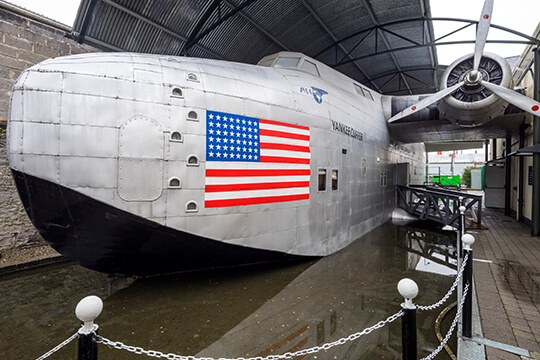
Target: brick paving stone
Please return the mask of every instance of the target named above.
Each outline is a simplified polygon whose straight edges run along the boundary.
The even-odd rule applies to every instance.
[[[530,351],[540,351],[540,348],[537,342],[534,338],[534,336],[530,339],[526,337],[517,337],[518,348],[519,347],[529,350]]]
[[[488,229],[474,234],[476,241],[473,247],[475,258],[491,260],[491,264],[474,262],[475,281],[482,325],[484,336],[488,339],[523,348],[535,353],[536,357],[540,359],[540,239],[530,237],[530,227],[506,216],[500,210],[485,209],[484,221]],[[520,357],[498,349],[486,347],[486,359],[491,360],[505,359],[504,360],[520,359]]]
[[[520,356],[512,354],[509,353],[498,349],[486,347],[486,358],[490,360],[521,360]]]

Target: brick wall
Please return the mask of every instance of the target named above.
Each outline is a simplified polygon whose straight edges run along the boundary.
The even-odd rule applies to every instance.
[[[6,148],[6,135],[5,131],[8,115],[11,90],[21,71],[48,58],[81,53],[101,51],[93,47],[80,44],[66,37],[64,30],[48,25],[37,20],[28,18],[6,9],[0,7],[0,250],[21,246],[29,246],[39,241],[39,237],[27,216],[16,192],[7,161]]]

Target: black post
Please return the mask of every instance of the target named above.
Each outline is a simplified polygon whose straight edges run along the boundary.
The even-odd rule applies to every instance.
[[[462,333],[464,337],[472,338],[472,293],[473,263],[473,251],[469,248],[464,248],[464,256],[468,255],[468,259],[464,269],[463,278],[463,290],[468,283],[469,285],[469,289],[463,306],[462,329]]]
[[[417,342],[416,319],[416,305],[414,305],[413,300],[418,294],[419,289],[417,285],[413,280],[407,278],[401,279],[398,284],[398,291],[405,301],[401,304],[402,318],[402,360],[417,360]]]
[[[523,206],[524,198],[524,156],[518,156],[519,160],[519,168],[518,175],[519,173],[518,188],[519,189],[518,196],[518,221],[523,222],[524,220],[523,210],[524,210]],[[520,127],[519,149],[525,148],[525,133],[526,125],[523,123]]]
[[[402,305],[402,309],[404,313],[402,317],[402,342],[403,360],[417,360],[417,342],[416,319],[416,308],[407,308]]]
[[[512,190],[511,186],[512,180],[512,159],[509,155],[511,152],[511,147],[512,137],[508,136],[505,141],[505,215],[510,217],[511,213],[511,194]]]
[[[459,197],[459,207],[460,217],[458,233],[457,246],[458,265],[461,264],[461,260],[463,259],[463,251],[462,240],[463,236],[465,233],[466,226],[465,217],[465,209],[464,201],[463,197]]]
[[[94,340],[95,332],[93,332],[86,334],[79,332],[78,345],[78,360],[97,360],[97,355],[98,351],[97,344]]]
[[[540,154],[536,152],[533,156],[533,176],[532,209],[532,213],[531,236],[540,236]],[[540,102],[540,48],[536,48],[534,51],[534,99]],[[533,145],[540,144],[540,117],[534,115],[533,120]]]

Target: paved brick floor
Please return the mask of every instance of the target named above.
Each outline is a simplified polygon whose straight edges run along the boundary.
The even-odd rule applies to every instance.
[[[473,233],[476,241],[473,247],[475,259],[488,260],[493,263],[475,261],[473,265],[476,288],[483,332],[485,338],[529,350],[535,359],[540,359],[540,237],[531,237],[531,231],[530,226],[518,222],[511,217],[505,216],[503,211],[488,209],[483,213],[483,224],[487,226],[489,230],[480,230]],[[521,359],[519,356],[497,349],[486,347],[486,355],[488,360],[495,360],[502,359],[506,360]]]

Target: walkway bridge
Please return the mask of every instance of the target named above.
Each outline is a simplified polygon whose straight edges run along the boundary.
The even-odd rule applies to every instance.
[[[439,187],[419,185],[413,185],[405,186],[397,185],[397,206],[403,209],[412,215],[416,216],[420,219],[429,219],[447,225],[453,225],[457,227],[460,215],[459,208],[462,204],[466,209],[466,213],[470,213],[475,223],[481,225],[482,215],[482,195],[476,195],[454,190],[450,190]]]

